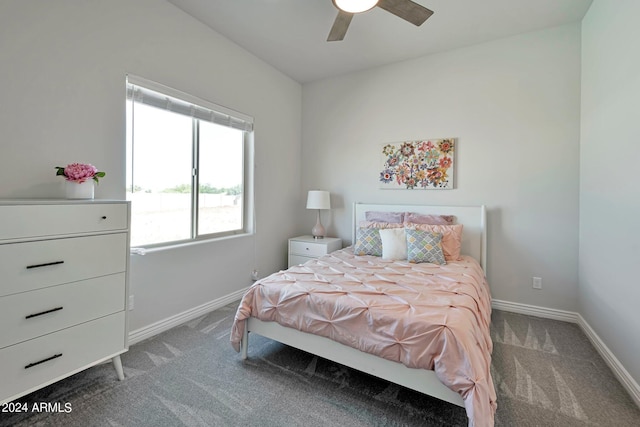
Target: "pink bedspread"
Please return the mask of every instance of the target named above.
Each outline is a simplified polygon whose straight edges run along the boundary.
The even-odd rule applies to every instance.
[[[252,317],[322,336],[369,353],[415,368],[434,370],[441,382],[463,397],[470,426],[493,426],[496,407],[496,396],[490,373],[492,345],[489,332],[491,310],[489,289],[480,265],[470,256],[441,266],[429,263],[413,264],[402,261],[388,261],[374,256],[355,256],[350,247],[271,275],[255,283],[245,294],[237,311],[231,334],[231,344],[239,352],[246,319]]]

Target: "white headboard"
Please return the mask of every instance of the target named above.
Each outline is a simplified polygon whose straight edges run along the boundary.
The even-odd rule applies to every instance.
[[[464,225],[461,252],[464,255],[468,255],[473,257],[480,263],[486,274],[487,269],[486,262],[486,209],[484,205],[476,206],[439,206],[417,205],[379,204],[360,203],[354,203],[353,214],[352,242],[355,243],[357,230],[359,222],[365,219],[365,212],[370,211],[397,212],[413,212],[425,214],[442,215],[453,215],[456,219],[456,223]]]

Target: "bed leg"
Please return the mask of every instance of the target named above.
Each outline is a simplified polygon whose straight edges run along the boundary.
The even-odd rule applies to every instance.
[[[245,326],[241,343],[241,356],[242,360],[246,360],[248,357],[248,342],[249,338],[248,331],[248,326],[246,323]]]

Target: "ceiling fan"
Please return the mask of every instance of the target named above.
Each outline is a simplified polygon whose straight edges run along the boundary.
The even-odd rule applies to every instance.
[[[419,26],[427,20],[434,12],[410,0],[332,0],[334,5],[338,10],[338,14],[330,31],[327,41],[339,41],[343,40],[354,14],[367,11],[377,6],[417,26]]]

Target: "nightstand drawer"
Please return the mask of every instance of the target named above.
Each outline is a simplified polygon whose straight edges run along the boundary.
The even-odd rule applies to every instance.
[[[327,245],[321,244],[317,244],[313,242],[291,241],[290,244],[290,253],[305,256],[316,257],[327,254],[328,249]]]
[[[68,238],[21,243],[15,243],[0,245],[0,270],[2,274],[2,283],[0,283],[0,296],[12,294],[121,272],[126,270],[128,253],[127,248],[128,238],[126,233],[112,234],[86,237]]]
[[[86,368],[98,360],[105,360],[125,351],[125,313],[121,312],[41,337],[8,347],[0,350],[0,359],[2,363],[2,381],[0,381],[0,401],[18,396],[46,385],[70,374]]]
[[[78,324],[121,311],[125,310],[125,272],[111,275],[12,295],[0,298],[0,322],[4,331],[0,336],[0,348],[28,340]]]
[[[291,254],[289,257],[288,262],[289,266],[299,265],[304,263],[310,260],[317,259],[314,257],[307,257],[299,255],[295,255]]]
[[[300,236],[289,239],[288,264],[289,268],[294,265],[302,264],[311,259],[318,258],[342,248],[342,242],[340,238],[330,237],[326,237],[322,239],[316,239],[311,236]]]
[[[128,228],[128,205],[124,203],[91,203],[87,204],[20,205],[4,206],[0,210],[0,239],[32,238],[58,235],[108,231],[115,230],[124,230]]]

